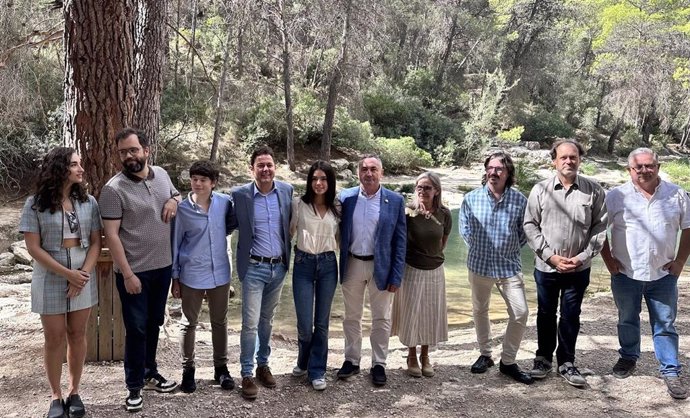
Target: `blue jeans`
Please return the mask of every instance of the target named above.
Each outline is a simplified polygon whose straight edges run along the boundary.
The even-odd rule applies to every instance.
[[[656,358],[660,364],[659,372],[665,376],[677,376],[681,370],[681,366],[678,360],[678,352],[679,338],[674,325],[676,319],[678,295],[677,283],[678,277],[670,274],[654,281],[649,282],[634,280],[623,274],[619,273],[611,278],[611,286],[614,300],[618,309],[619,319],[617,327],[620,346],[619,353],[622,358],[637,361],[640,355],[640,318],[642,297],[644,296],[648,309]]]
[[[308,370],[309,380],[324,378],[326,371],[328,348],[328,334],[331,306],[337,284],[338,271],[336,257],[333,251],[316,254],[310,254],[295,248],[295,254],[293,276],[293,292],[297,321],[299,351],[297,365],[300,369]]]
[[[144,379],[157,373],[156,352],[159,339],[159,328],[164,322],[165,310],[168,294],[170,289],[172,268],[169,266],[164,268],[135,273],[140,280],[142,289],[140,294],[130,294],[126,291],[122,274],[116,273],[116,284],[121,301],[123,318],[125,329],[125,353],[124,364],[126,385],[128,389],[141,389],[144,385]]]
[[[554,349],[556,349],[557,365],[568,362],[575,363],[575,347],[580,328],[580,317],[582,300],[590,279],[590,268],[581,271],[572,273],[544,272],[535,269],[534,274],[536,280],[538,301],[537,323],[538,345],[536,355],[543,357],[548,361],[552,362]],[[560,305],[560,317],[557,322],[557,312]]]
[[[271,350],[270,343],[273,317],[279,301],[287,269],[285,265],[281,263],[274,264],[250,260],[246,276],[242,282],[242,327],[240,337],[240,349],[241,377],[253,376],[254,368],[254,357],[256,353],[256,361],[259,366],[267,365]],[[257,349],[257,334],[258,336],[258,352]]]

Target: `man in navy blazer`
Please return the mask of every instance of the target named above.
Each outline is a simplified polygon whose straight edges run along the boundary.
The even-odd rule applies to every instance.
[[[340,275],[345,307],[343,326],[345,337],[345,360],[338,374],[338,378],[346,378],[358,373],[361,354],[362,335],[361,324],[365,290],[368,289],[372,320],[370,340],[372,348],[372,367],[370,371],[373,384],[381,386],[386,383],[385,369],[391,326],[391,304],[394,294],[401,284],[406,254],[406,225],[403,197],[379,185],[384,172],[380,158],[375,156],[365,156],[358,165],[359,186],[343,190],[339,196],[342,206],[342,215],[340,227]]]
[[[273,316],[279,300],[290,257],[290,238],[289,229],[293,189],[291,185],[278,181],[274,181],[275,169],[272,150],[268,147],[261,147],[254,151],[250,160],[250,168],[255,180],[232,191],[234,207],[228,214],[227,225],[228,233],[239,228],[239,236],[236,253],[238,277],[242,284],[242,327],[240,337],[240,356],[242,383],[242,396],[247,399],[255,399],[258,393],[258,388],[254,382],[254,356],[256,352],[256,378],[265,387],[272,388],[277,385],[268,365]],[[257,334],[259,342],[258,352],[256,348]]]

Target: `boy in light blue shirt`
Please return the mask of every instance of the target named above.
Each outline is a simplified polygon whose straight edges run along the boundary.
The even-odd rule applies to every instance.
[[[208,302],[212,334],[214,378],[224,390],[232,390],[235,385],[227,367],[227,321],[228,303],[231,273],[231,266],[228,254],[225,223],[226,215],[233,209],[230,197],[213,191],[218,181],[219,170],[210,161],[197,161],[190,166],[191,191],[185,200],[179,204],[173,230],[172,245],[173,250],[172,291],[173,297],[182,299],[182,314],[180,343],[182,352],[183,375],[180,387],[183,392],[190,393],[196,391],[195,374],[195,332],[203,299],[206,295]]]

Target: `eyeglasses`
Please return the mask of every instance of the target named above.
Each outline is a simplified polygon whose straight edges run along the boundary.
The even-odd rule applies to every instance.
[[[415,190],[418,192],[428,192],[434,189],[434,187],[433,186],[425,185],[419,185],[415,187]]]
[[[655,164],[639,164],[634,166],[630,166],[630,168],[634,170],[635,172],[639,173],[643,171],[643,169],[646,170],[652,171],[656,169],[659,165],[658,163],[653,163]]]
[[[498,174],[500,174],[506,170],[504,169],[506,168],[502,167],[488,166],[490,167],[486,167],[485,170],[487,173],[493,171],[494,171]]]
[[[137,156],[141,150],[141,148],[133,147],[132,148],[122,149],[118,149],[118,152],[121,158],[126,158],[129,153],[133,156]]]

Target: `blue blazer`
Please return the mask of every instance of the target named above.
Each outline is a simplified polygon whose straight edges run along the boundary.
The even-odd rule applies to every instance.
[[[246,275],[248,269],[251,249],[254,243],[254,182],[232,189],[233,206],[227,216],[227,234],[232,233],[235,229],[239,229],[239,234],[236,255],[236,263],[239,280],[242,281]],[[275,188],[277,189],[280,208],[283,240],[283,264],[288,268],[291,251],[289,227],[290,223],[293,186],[279,181],[274,181]]]
[[[381,198],[379,219],[375,235],[374,264],[374,279],[378,290],[385,290],[389,284],[401,287],[406,253],[406,221],[404,207],[404,201],[402,196],[385,188],[381,187]],[[361,187],[357,186],[340,191],[339,197],[342,204],[342,216],[340,226],[340,277],[341,283],[346,276],[348,253],[352,231],[353,215]]]

